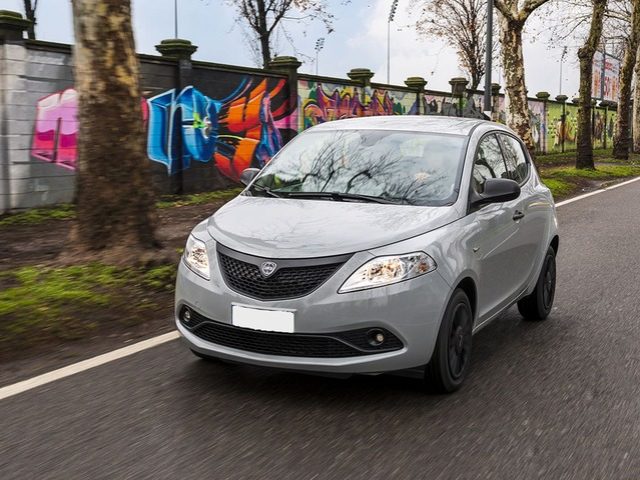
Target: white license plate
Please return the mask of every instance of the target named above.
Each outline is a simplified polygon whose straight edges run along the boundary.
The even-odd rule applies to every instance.
[[[232,324],[235,326],[257,330],[291,333],[294,333],[294,313],[289,311],[265,310],[233,305],[232,308]]]

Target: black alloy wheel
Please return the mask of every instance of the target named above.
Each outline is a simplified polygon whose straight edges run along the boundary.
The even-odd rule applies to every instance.
[[[546,319],[551,312],[555,298],[556,284],[556,260],[555,251],[550,246],[545,257],[539,277],[534,290],[531,294],[525,297],[518,302],[518,309],[525,320],[532,321],[541,321]]]
[[[430,389],[437,393],[450,393],[460,389],[468,373],[471,359],[472,344],[473,312],[469,299],[462,289],[456,289],[453,294],[446,309],[440,328],[433,353],[430,361],[425,368],[425,382]]]

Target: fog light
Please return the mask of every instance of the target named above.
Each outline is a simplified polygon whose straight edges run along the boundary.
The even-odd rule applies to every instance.
[[[183,310],[182,318],[185,323],[189,323],[191,319],[191,314],[190,309],[189,309],[185,307]]]
[[[382,345],[385,340],[385,337],[383,331],[376,329],[372,329],[367,332],[367,338],[369,344],[375,347]]]

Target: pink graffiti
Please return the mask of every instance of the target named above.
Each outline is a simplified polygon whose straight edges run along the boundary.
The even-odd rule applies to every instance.
[[[75,89],[71,88],[41,98],[37,103],[37,111],[31,153],[33,157],[71,169],[76,169],[78,130],[77,110],[78,106],[78,95]],[[144,97],[141,101],[143,121],[146,122],[148,115],[148,106]]]
[[[78,122],[76,117],[77,109],[77,92],[73,89],[68,89],[61,92],[54,93],[39,100],[37,104],[37,114],[31,154],[35,157],[49,162],[56,163],[67,168],[74,169],[77,155],[77,142]]]

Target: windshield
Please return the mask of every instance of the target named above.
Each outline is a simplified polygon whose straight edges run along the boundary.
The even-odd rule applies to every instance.
[[[400,131],[366,130],[335,130],[304,133],[290,142],[263,170],[252,186],[251,194],[291,197],[362,201],[378,199],[387,203],[432,206],[448,205],[456,201],[466,138],[462,136]],[[321,191],[332,195],[320,195]]]

